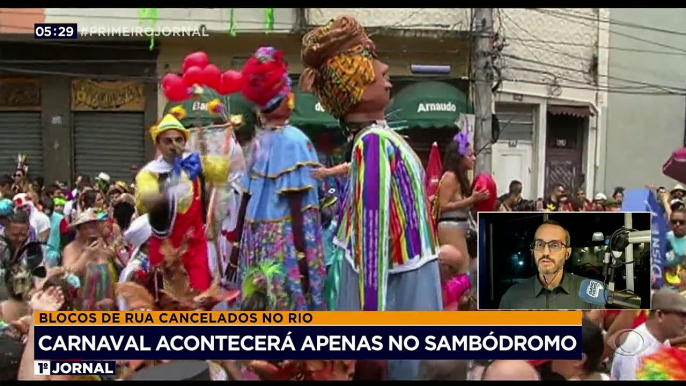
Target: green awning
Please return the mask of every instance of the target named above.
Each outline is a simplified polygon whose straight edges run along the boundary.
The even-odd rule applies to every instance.
[[[223,114],[218,114],[207,111],[206,104],[215,99],[219,99],[225,106],[227,113],[233,115],[242,114],[245,122],[255,122],[252,105],[248,101],[244,99],[240,93],[235,93],[228,96],[222,96],[214,90],[209,88],[204,88],[204,91],[199,100],[194,100],[190,99],[180,103],[176,103],[168,102],[164,109],[164,114],[166,114],[174,107],[180,105],[185,109],[187,116],[180,121],[184,126],[188,128],[197,126],[198,114],[203,127],[224,120]]]
[[[339,127],[339,122],[325,111],[315,94],[303,92],[296,87],[293,91],[295,96],[295,108],[289,120],[290,123],[297,127],[307,126],[330,127]]]
[[[253,104],[245,99],[241,93],[237,92],[229,95],[226,99],[225,107],[228,115],[243,115],[244,123],[250,123],[254,124],[256,121],[255,109]]]
[[[168,102],[164,109],[165,116],[173,108],[179,105],[183,107],[186,112],[186,117],[180,121],[184,126],[188,128],[197,126],[197,121],[199,117],[203,126],[211,124],[216,121],[222,119],[221,114],[214,114],[208,111],[205,106],[214,99],[218,99],[225,104],[226,98],[217,93],[215,90],[208,88],[204,88],[204,92],[200,96],[199,100],[189,99],[180,103]]]
[[[469,111],[466,94],[450,84],[438,81],[423,81],[415,83],[400,90],[393,98],[387,111],[387,120],[392,127],[396,126],[405,128],[416,127],[428,128],[433,127],[456,127],[460,114]]]

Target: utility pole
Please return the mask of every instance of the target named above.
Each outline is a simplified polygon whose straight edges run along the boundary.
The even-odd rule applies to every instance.
[[[493,71],[491,56],[494,33],[493,22],[493,8],[474,8],[474,14],[472,30],[474,34],[474,45],[476,49],[474,53],[472,73],[475,81],[475,121],[474,150],[479,152],[476,159],[475,174],[484,172],[492,173],[492,152],[490,144],[492,135]]]

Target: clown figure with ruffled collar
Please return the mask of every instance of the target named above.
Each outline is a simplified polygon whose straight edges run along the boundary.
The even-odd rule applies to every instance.
[[[313,310],[326,310],[326,304],[322,295],[326,273],[319,208],[317,182],[311,175],[312,168],[320,165],[312,141],[299,129],[287,123],[296,102],[291,91],[291,83],[281,52],[271,47],[261,47],[247,61],[243,69],[244,84],[243,95],[258,107],[261,121],[261,128],[247,151],[247,171],[242,180],[243,193],[238,227],[243,230],[235,245],[241,250],[233,252],[227,270],[228,279],[243,278],[251,268],[271,260],[280,266],[280,271],[272,278],[270,291],[274,294],[274,301],[269,309],[302,311]]]
[[[208,289],[213,281],[209,266],[205,221],[207,217],[207,195],[205,191],[206,183],[222,183],[227,180],[229,165],[229,158],[184,151],[190,133],[173,115],[166,115],[159,124],[151,128],[152,139],[161,155],[143,167],[136,177],[136,203],[140,213],[148,213],[152,232],[149,244],[149,260],[151,267],[159,266],[165,258],[163,251],[167,246],[177,250],[186,239],[189,247],[181,257],[182,264],[186,271],[191,288],[199,293]]]

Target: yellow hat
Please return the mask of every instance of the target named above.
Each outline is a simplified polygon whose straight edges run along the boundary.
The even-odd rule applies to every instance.
[[[158,136],[163,132],[170,130],[176,130],[181,132],[184,136],[187,141],[189,136],[189,132],[180,122],[180,121],[170,114],[168,114],[155,126],[151,127],[150,132],[153,142],[156,142]]]

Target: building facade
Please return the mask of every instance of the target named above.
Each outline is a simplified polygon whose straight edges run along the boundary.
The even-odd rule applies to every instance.
[[[686,10],[682,8],[611,8],[608,21],[602,28],[609,30],[609,64],[608,85],[609,89],[606,118],[606,128],[601,154],[601,166],[598,176],[598,189],[610,193],[617,186],[628,188],[643,188],[646,184],[663,185],[670,188],[675,182],[662,174],[662,165],[673,151],[684,146],[686,71]]]
[[[493,111],[499,119],[501,134],[498,141],[492,145],[493,173],[501,194],[506,192],[510,181],[515,179],[523,182],[525,198],[544,197],[553,183],[562,183],[570,190],[584,189],[588,195],[594,193],[596,173],[600,166],[599,149],[605,119],[602,115],[607,96],[603,91],[603,81],[607,79],[608,31],[602,28],[600,21],[609,17],[606,9],[588,8],[566,9],[505,9],[494,9],[493,16],[496,36],[494,48],[499,54],[495,62],[501,82],[495,96]],[[470,54],[465,32],[470,31],[472,10],[468,8],[368,8],[364,9],[344,8],[309,8],[305,17],[309,24],[319,25],[336,16],[353,15],[375,34],[404,36],[403,44],[429,36],[453,48],[460,46],[465,55],[451,55],[456,69],[450,72],[453,79],[469,79]],[[416,50],[432,50],[434,55],[421,64],[443,64],[447,58],[438,56],[440,49],[422,44]],[[422,76],[413,75],[412,82],[423,81]],[[455,65],[460,61],[466,62],[467,66]]]
[[[551,9],[516,9],[504,8],[494,10],[495,31],[502,49],[496,63],[501,72],[502,85],[496,95],[494,110],[499,119],[501,134],[498,142],[493,145],[493,169],[500,193],[505,193],[511,180],[516,179],[523,182],[524,196],[528,198],[543,197],[549,194],[552,184],[561,183],[572,193],[583,188],[588,196],[594,194],[597,169],[602,167],[599,156],[605,119],[603,113],[606,100],[603,83],[607,78],[607,61],[608,31],[602,28],[599,20],[607,19],[607,10],[601,8]]]
[[[146,81],[144,108],[140,104],[126,105],[123,110],[145,109],[145,124],[136,135],[145,138],[147,129],[162,114],[167,103],[155,81],[166,72],[180,72],[183,59],[188,53],[200,50],[207,52],[212,62],[223,69],[238,68],[258,46],[269,45],[282,49],[294,80],[303,70],[300,58],[301,38],[306,31],[340,15],[354,15],[373,35],[380,58],[391,66],[390,75],[395,86],[391,96],[406,97],[414,83],[426,83],[420,89],[428,95],[405,103],[403,109],[421,115],[410,118],[419,122],[437,112],[420,110],[422,105],[451,106],[442,120],[451,119],[450,125],[431,123],[418,124],[424,131],[411,137],[427,140],[413,143],[417,148],[428,148],[428,141],[437,140],[442,148],[452,136],[427,130],[425,126],[443,125],[442,129],[455,131],[458,114],[468,111],[473,99],[470,84],[471,49],[469,32],[472,10],[467,8],[275,8],[271,23],[263,8],[234,9],[222,8],[157,8],[155,18],[141,18],[141,8],[83,8],[76,15],[73,9],[46,8],[42,9],[0,9],[0,32],[4,40],[28,39],[35,22],[77,22],[80,29],[153,25],[157,28],[202,28],[210,36],[139,38],[101,38],[79,39],[79,44],[113,44],[136,47],[134,55],[120,51],[90,53],[111,61],[120,59],[121,65],[106,66],[93,62],[89,71],[80,70],[95,77],[79,77],[75,66],[67,65],[73,74],[62,77],[63,86],[69,84],[69,93],[63,92],[58,100],[65,106],[78,94],[77,89],[88,90],[107,88],[105,84],[71,83],[80,79],[112,82],[112,74],[120,74],[119,81]],[[552,183],[562,183],[570,189],[584,188],[590,196],[594,192],[596,179],[604,188],[607,173],[601,170],[603,162],[615,165],[602,157],[607,119],[604,115],[607,97],[609,31],[607,27],[608,11],[601,8],[551,9],[494,9],[495,38],[494,46],[499,54],[495,62],[501,80],[493,107],[501,126],[500,140],[493,145],[493,173],[502,194],[513,178],[524,182],[524,195],[529,198],[544,196]],[[70,106],[61,121],[51,108],[44,106],[41,121],[43,158],[76,156],[75,122],[92,125],[79,117],[81,108]],[[43,166],[44,174],[51,179],[83,171],[75,161],[65,167]],[[439,75],[415,74],[411,65],[441,65],[450,69]],[[449,83],[452,100],[441,100],[440,96],[430,95],[432,83]],[[133,70],[126,61],[155,61],[153,70],[148,65]],[[71,141],[61,141],[56,147],[53,137],[58,132],[70,136]],[[74,52],[69,59],[86,66],[81,52]],[[139,88],[123,83],[118,85],[130,94]],[[152,145],[145,142],[145,160],[151,157]],[[54,93],[43,86],[41,92]],[[464,108],[451,108],[456,104],[463,104]],[[60,129],[50,128],[60,121]],[[21,57],[30,59],[35,52]]]
[[[129,167],[133,164],[141,165],[151,154],[151,147],[144,128],[154,123],[157,117],[157,84],[154,74],[157,52],[148,50],[146,45],[127,44],[123,45],[103,43],[97,44],[37,43],[19,36],[13,41],[0,41],[0,133],[3,139],[0,145],[0,173],[11,173],[16,164],[17,154],[26,154],[31,177],[43,176],[46,181],[72,181],[75,175],[82,174],[93,176],[105,172],[118,179],[129,180]]]

